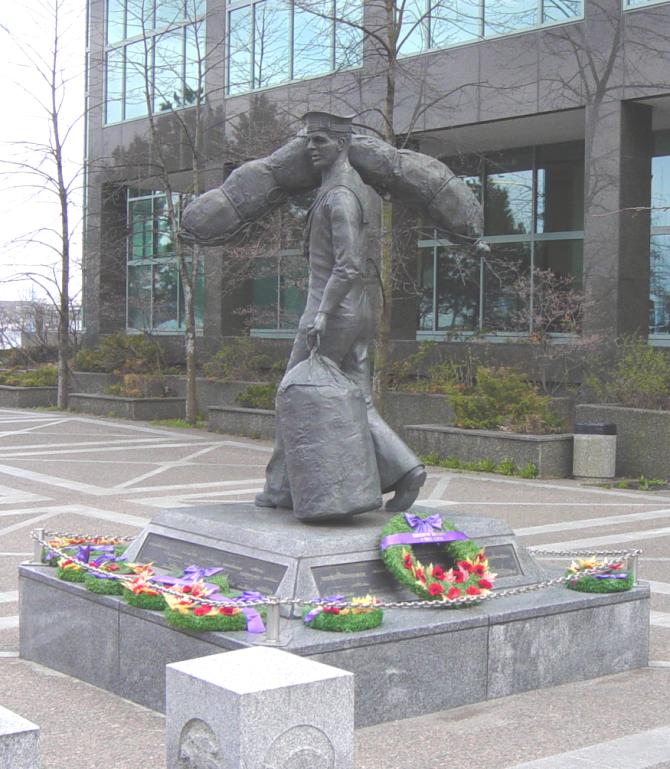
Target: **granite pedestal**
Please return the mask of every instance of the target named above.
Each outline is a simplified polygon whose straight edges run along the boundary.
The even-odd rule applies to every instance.
[[[166,672],[167,688],[166,729],[167,769],[202,766],[230,769],[241,767],[273,769],[350,769],[353,765],[353,743],[354,681],[350,673],[276,649],[259,647],[203,657],[169,665]]]
[[[583,594],[557,587],[487,601],[464,609],[441,607],[386,610],[382,627],[356,634],[325,633],[309,629],[298,619],[282,618],[280,639],[284,650],[355,673],[357,727],[469,704],[528,690],[620,672],[647,665],[649,637],[649,587],[643,584],[628,592],[606,595]],[[266,637],[242,632],[197,634],[170,628],[159,613],[135,609],[117,598],[89,593],[83,586],[58,580],[50,567],[23,564],[20,568],[20,656],[77,677],[159,711],[165,708],[165,664],[265,643]],[[245,523],[240,506],[221,506],[208,511],[178,510],[162,512],[135,543],[134,553],[169,566],[183,535],[182,564],[215,565],[203,559],[209,546],[235,585],[288,596],[310,597],[335,593],[395,595],[392,583],[387,594],[381,571],[376,571],[378,533],[388,515],[373,513],[359,516],[350,527],[301,524],[280,511],[259,511]],[[545,576],[502,521],[449,516],[462,530],[489,550],[503,544],[491,565],[500,575],[497,586],[533,583]],[[198,519],[217,517],[205,537],[191,530]],[[366,587],[362,580],[380,580]]]
[[[40,765],[39,744],[39,727],[11,711],[0,706],[0,769],[39,769]]]

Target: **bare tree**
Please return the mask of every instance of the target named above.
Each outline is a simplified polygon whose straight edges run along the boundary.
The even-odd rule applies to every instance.
[[[80,22],[80,16],[69,13],[68,0],[40,0],[35,4],[40,23],[47,21],[52,36],[48,50],[24,41],[10,29],[3,29],[22,55],[24,65],[36,76],[40,88],[31,95],[45,123],[44,139],[13,142],[14,156],[4,163],[4,177],[14,186],[28,188],[37,195],[44,194],[56,201],[59,213],[58,226],[40,222],[33,230],[13,241],[12,246],[24,245],[52,255],[53,259],[39,269],[26,270],[15,277],[33,281],[58,309],[58,407],[64,409],[68,407],[69,361],[71,353],[71,302],[70,289],[73,240],[78,223],[73,213],[80,188],[81,162],[73,168],[67,156],[70,145],[76,142],[75,133],[81,129],[81,116],[72,120],[66,109],[66,94],[76,76],[67,73],[64,63],[65,39],[72,31],[71,26]]]

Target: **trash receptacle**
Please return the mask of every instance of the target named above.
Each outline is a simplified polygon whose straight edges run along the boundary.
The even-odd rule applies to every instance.
[[[577,478],[598,478],[607,479],[615,477],[616,471],[616,440],[617,428],[615,423],[579,423],[575,424],[573,455],[573,476]]]

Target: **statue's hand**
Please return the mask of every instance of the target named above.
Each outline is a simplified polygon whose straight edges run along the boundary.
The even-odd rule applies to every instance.
[[[313,321],[308,328],[307,334],[311,344],[314,344],[317,339],[322,337],[326,330],[328,317],[326,313],[322,312],[317,312]]]

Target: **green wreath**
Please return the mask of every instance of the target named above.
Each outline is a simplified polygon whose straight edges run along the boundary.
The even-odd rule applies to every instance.
[[[491,591],[495,575],[489,572],[485,551],[456,528],[453,523],[442,520],[438,514],[402,513],[391,518],[381,531],[380,542],[381,557],[386,567],[395,580],[424,600],[434,600],[449,604],[462,597],[483,598]],[[431,564],[425,566],[416,557],[412,549],[413,544],[436,543],[454,566],[446,571],[442,567]],[[448,542],[445,535],[452,537]]]
[[[622,570],[623,563],[611,563],[595,560],[582,559],[573,562],[564,575],[572,578],[566,584],[567,589],[588,593],[612,593],[630,590],[634,582],[633,574]],[[601,574],[582,574],[586,570],[602,568]]]
[[[173,627],[200,632],[245,630],[247,626],[246,618],[242,612],[238,609],[229,614],[223,614],[214,609],[203,615],[199,616],[192,611],[183,613],[167,607],[164,611],[164,617],[167,623]]]
[[[378,600],[372,595],[348,599],[346,606],[329,605],[326,601],[330,600],[335,604],[346,601],[343,595],[334,595],[303,608],[303,622],[307,627],[318,630],[334,632],[359,632],[377,627],[383,623],[383,610],[377,607]]]
[[[93,573],[87,573],[84,577],[84,586],[91,592],[103,595],[122,595],[123,589],[120,580],[111,578],[100,577]]]

